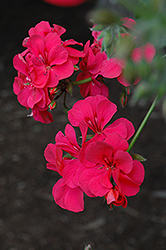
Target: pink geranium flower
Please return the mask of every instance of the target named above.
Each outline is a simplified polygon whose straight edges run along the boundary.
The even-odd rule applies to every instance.
[[[84,49],[84,53],[85,55],[79,65],[80,69],[82,72],[78,75],[77,80],[82,80],[91,77],[92,80],[87,83],[80,85],[80,91],[81,95],[85,98],[87,96],[91,95],[100,94],[105,95],[107,98],[109,94],[108,88],[104,85],[101,77],[99,81],[98,75],[104,77],[109,78],[114,78],[120,75],[122,71],[119,61],[117,58],[111,58],[107,61],[107,56],[105,52],[101,52],[100,44],[98,45],[96,41],[90,47],[90,41],[89,41],[85,44]]]
[[[145,60],[146,63],[150,64],[152,62],[155,55],[156,51],[155,47],[150,43],[148,43],[144,45],[144,46],[136,48],[132,51],[131,58],[134,64],[137,64],[144,60]],[[117,77],[117,79],[120,83],[126,87],[131,86],[131,84],[125,77],[123,71],[122,74]],[[141,78],[140,77],[136,77],[135,82],[132,84],[135,85],[139,82]],[[125,69],[125,66],[124,67]]]
[[[24,106],[28,109],[32,109],[34,111],[29,115],[34,117],[34,119],[43,123],[49,123],[53,121],[53,119],[52,114],[47,111],[49,105],[51,101],[47,88],[36,88],[34,84],[33,83],[31,73],[31,57],[29,53],[25,55],[25,60],[23,56],[24,52],[23,54],[19,54],[14,57],[13,62],[14,66],[18,71],[18,75],[15,79],[13,85],[13,90],[16,95],[18,100],[20,104]]]
[[[44,38],[50,33],[55,33],[59,36],[60,36],[67,31],[66,30],[64,27],[63,27],[59,25],[55,24],[53,24],[53,27],[51,27],[48,21],[43,21],[39,22],[35,27],[30,28],[29,33],[28,31],[29,37],[32,37],[34,35],[38,35],[42,37],[43,38]],[[27,40],[24,40],[23,43],[24,46],[24,42]]]
[[[61,40],[59,36],[54,33],[50,33],[44,38],[38,35],[35,35],[31,37],[24,42],[24,46],[26,46],[32,55],[31,59],[33,64],[33,69],[31,73],[34,84],[37,88],[42,88],[46,86],[49,87],[54,87],[58,85],[59,81],[60,80],[68,77],[72,75],[74,71],[74,67],[72,62],[69,60],[67,51],[61,44]]]
[[[132,30],[136,24],[136,21],[134,19],[126,17],[119,19],[123,22],[123,26],[124,26]]]
[[[83,210],[84,206],[83,199],[83,192],[80,187],[79,178],[81,173],[85,168],[79,160],[79,155],[81,150],[81,146],[78,145],[74,128],[71,125],[67,124],[65,128],[65,133],[63,134],[60,130],[57,134],[55,138],[55,144],[48,144],[48,145],[45,151],[45,157],[48,162],[47,167],[52,170],[56,171],[61,175],[63,179],[61,179],[54,185],[53,190],[53,195],[56,203],[61,206],[61,207],[75,212],[79,212]],[[87,131],[88,130],[83,128],[85,127],[81,127],[82,137],[82,146],[86,143],[85,142]],[[64,199],[66,203],[64,205]],[[62,155],[64,151],[64,156]],[[72,204],[73,201],[73,206]]]
[[[127,152],[128,144],[126,140],[116,133],[113,133],[108,135],[104,141],[100,141],[92,142],[88,145],[85,151],[85,156],[87,160],[96,165],[89,166],[82,173],[80,177],[80,181],[81,187],[85,193],[91,193],[96,196],[101,196],[107,195],[107,202],[110,203],[110,192],[114,186],[118,188],[119,191],[122,195],[129,196],[135,195],[139,191],[139,187],[143,181],[144,177],[144,170],[143,166],[139,161],[133,160],[129,153]],[[117,202],[117,199],[113,200]]]
[[[43,88],[44,86],[49,87],[53,87],[57,86],[60,80],[70,77],[74,71],[74,65],[78,63],[79,59],[84,54],[71,46],[78,45],[82,46],[82,44],[75,41],[76,40],[70,39],[63,42],[60,37],[66,30],[62,27],[54,24],[52,28],[47,21],[42,21],[34,27],[29,30],[29,37],[25,38],[23,42],[23,46],[27,48],[31,55],[31,59],[33,67],[32,68],[31,73],[34,84],[37,88]]]
[[[48,124],[52,122],[53,122],[53,117],[51,113],[46,109],[47,110],[32,109],[32,111],[30,115],[28,116],[33,116],[34,120],[39,121],[39,122]]]
[[[53,195],[56,203],[62,207],[72,211],[82,211],[83,208],[82,197],[84,191],[89,197],[105,197],[108,205],[112,208],[112,205],[127,207],[127,203],[126,196],[131,196],[137,194],[144,177],[144,169],[141,163],[136,160],[133,160],[131,156],[127,151],[129,145],[127,141],[134,132],[133,126],[127,119],[123,118],[118,119],[109,126],[105,127],[116,111],[116,105],[109,101],[106,97],[99,95],[92,97],[88,97],[84,100],[79,101],[73,106],[73,110],[69,111],[69,119],[72,124],[80,127],[81,133],[82,143],[78,143],[75,130],[70,124],[66,125],[64,133],[60,131],[55,135],[55,144],[50,144],[47,146],[45,156],[48,162],[47,168],[58,172],[63,177],[55,185],[53,189]],[[88,140],[87,133],[88,127],[94,132],[95,136]],[[73,208],[69,200],[70,195],[73,203],[74,203]]]
[[[35,35],[38,35],[44,39],[48,34],[53,33],[59,36],[59,37],[66,32],[66,29],[59,25],[55,24],[54,23],[52,28],[49,23],[50,22],[44,21],[39,22],[36,26],[31,28],[28,33],[29,33],[29,37],[31,37]],[[62,41],[59,43],[67,50],[69,58],[73,63],[74,65],[78,63],[80,57],[84,56],[83,55],[82,51],[80,51],[76,49],[73,48],[73,45],[78,45],[83,46],[82,43],[80,43],[76,41],[73,39],[68,39],[70,40]],[[30,38],[25,38],[23,42],[23,46],[27,46],[27,40]]]
[[[42,21],[34,27],[29,30],[29,37],[25,38],[23,42],[23,46],[27,48],[24,52],[15,56],[13,60],[13,64],[15,68],[18,72],[18,76],[14,80],[13,88],[14,92],[17,96],[19,103],[24,106],[28,109],[31,108],[32,110],[30,116],[33,116],[35,120],[47,123],[54,121],[50,112],[49,114],[48,108],[52,109],[51,108],[51,104],[56,94],[57,88],[55,92],[51,90],[56,88],[60,81],[69,77],[73,74],[74,70],[74,65],[78,63],[79,58],[83,56],[83,52],[77,50],[72,47],[74,45],[78,45],[82,46],[82,44],[75,41],[76,40],[70,39],[63,42],[60,37],[66,30],[62,27],[55,24],[51,27],[48,22]]]
[[[62,177],[56,183],[53,187],[52,192],[52,194],[56,203],[61,207],[68,210],[75,212],[78,212],[83,211],[84,207],[83,195],[83,191],[77,186],[71,186],[66,183],[63,177],[63,172],[65,168],[65,161],[62,157],[62,150],[58,147],[55,145],[50,143],[46,148],[44,154],[47,161],[48,161],[47,166],[48,169],[58,172]]]
[[[92,76],[88,72],[87,74],[82,72],[82,73],[79,74],[77,78],[77,81],[89,78],[90,76],[92,79],[92,80],[86,83],[79,85],[80,89],[80,93],[83,98],[87,98],[85,97],[90,96],[102,95],[106,97],[109,97],[109,90],[107,86],[103,83],[103,78],[100,76],[99,76],[96,78]]]
[[[78,101],[73,105],[72,109],[68,111],[68,118],[70,122],[73,126],[79,126],[81,121],[84,121],[87,126],[97,135],[100,136],[101,134],[104,135],[108,134],[115,131],[119,133],[123,138],[128,139],[132,136],[134,132],[134,128],[131,122],[124,118],[120,118],[115,121],[110,125],[105,128],[107,124],[111,119],[115,113],[116,113],[117,109],[116,105],[110,101],[105,97],[101,95],[96,95],[98,96],[92,96],[88,97],[83,100]]]

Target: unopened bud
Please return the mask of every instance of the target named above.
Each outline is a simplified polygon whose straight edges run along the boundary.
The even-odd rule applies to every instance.
[[[75,72],[79,71],[79,67],[75,65],[74,66],[74,70]]]
[[[66,86],[66,91],[71,95],[72,95],[73,87],[72,89],[72,85],[69,81]]]
[[[88,245],[83,249],[86,250],[92,250],[90,243],[89,245]]]
[[[131,154],[131,155],[133,159],[133,160],[137,160],[141,162],[143,162],[147,160],[142,156],[138,154]]]
[[[127,95],[126,91],[123,91],[120,97],[120,102],[122,107],[124,108],[126,106],[127,102]]]
[[[52,110],[56,108],[57,106],[57,102],[54,100],[53,99],[49,105],[50,110]]]
[[[54,95],[58,93],[59,89],[58,87],[52,87],[54,88],[50,88],[49,91],[50,95]]]

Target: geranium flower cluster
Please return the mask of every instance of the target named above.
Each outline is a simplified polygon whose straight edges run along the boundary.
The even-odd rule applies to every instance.
[[[108,87],[104,84],[103,79],[106,78],[112,79],[117,77],[122,73],[122,69],[121,60],[115,57],[113,58],[107,58],[107,54],[103,51],[102,50],[102,40],[98,40],[99,34],[101,33],[96,31],[92,31],[92,35],[94,39],[92,44],[90,46],[90,41],[87,42],[84,47],[84,53],[85,55],[79,65],[79,67],[82,72],[78,75],[77,80],[81,80],[89,78],[92,79],[88,82],[80,85],[80,92],[83,97],[92,96],[99,94],[109,97],[109,91]]]
[[[103,77],[112,78],[118,77],[122,71],[122,69],[117,58],[113,58],[107,59],[107,56],[105,52],[101,52],[101,42],[98,41],[93,32],[94,37],[94,41],[91,46],[89,41],[87,42],[82,52],[72,47],[75,45],[83,46],[82,44],[72,39],[62,41],[61,36],[66,30],[62,27],[55,24],[51,27],[48,22],[42,21],[29,30],[29,36],[23,40],[23,45],[26,49],[21,53],[16,55],[13,60],[13,64],[19,75],[14,80],[13,88],[14,92],[17,96],[19,103],[27,108],[32,110],[31,115],[36,120],[45,123],[49,123],[53,121],[52,113],[48,112],[56,107],[56,100],[62,93],[67,91],[68,87],[72,83],[69,79],[78,67],[77,65],[80,59],[82,59],[79,65],[82,72],[78,75],[77,80],[82,80],[90,77],[90,81],[80,86],[80,92],[83,97],[91,95],[101,94],[105,96],[109,95],[108,87],[102,83]]]
[[[31,110],[31,115],[35,120],[45,123],[49,123],[53,121],[53,117],[50,111],[56,107],[57,99],[63,94],[70,93],[73,86],[77,84],[80,88],[80,93],[84,99],[76,102],[68,112],[68,119],[70,123],[66,125],[64,133],[60,130],[55,137],[55,143],[48,144],[45,150],[44,154],[47,161],[47,168],[59,173],[61,177],[54,186],[52,192],[55,202],[62,208],[75,212],[83,211],[84,207],[84,195],[91,197],[103,197],[110,208],[114,206],[127,206],[127,197],[137,195],[144,178],[144,168],[140,160],[129,154],[129,145],[128,141],[133,135],[135,131],[133,124],[125,118],[120,118],[108,125],[117,110],[117,106],[108,99],[109,95],[109,90],[104,82],[104,78],[116,78],[125,87],[125,91],[131,84],[136,85],[142,77],[138,74],[131,83],[126,77],[125,72],[128,63],[127,58],[119,57],[115,47],[115,53],[109,58],[103,48],[102,31],[96,31],[93,27],[92,32],[93,42],[87,41],[84,46],[80,43],[72,39],[64,41],[60,38],[66,30],[62,27],[55,24],[51,27],[47,21],[42,21],[29,30],[29,36],[23,40],[24,51],[14,57],[13,62],[15,68],[18,72],[18,76],[14,79],[13,89],[17,97],[20,104]],[[129,57],[134,64],[138,64],[144,61],[150,65],[155,55],[155,49],[152,44],[148,43],[140,47],[133,46],[130,51]],[[122,26],[132,31],[137,22],[130,18],[122,18]],[[127,37],[135,39],[125,28],[126,32],[120,33],[120,39]],[[81,137],[77,140],[76,132],[74,126],[80,129]],[[71,76],[79,70],[75,81],[71,80]],[[73,46],[81,46],[81,51]],[[125,95],[122,101],[126,102]]]
[[[55,104],[54,97],[58,90],[63,91],[63,84],[60,83],[60,80],[66,79],[72,75],[74,71],[74,65],[78,64],[79,58],[83,56],[82,52],[71,47],[72,46],[77,44],[82,46],[82,44],[75,41],[76,40],[70,39],[63,42],[61,39],[61,35],[66,31],[63,27],[54,24],[52,28],[48,22],[42,21],[33,28],[29,29],[29,37],[25,38],[23,42],[23,46],[26,47],[25,51],[19,54],[14,57],[13,62],[15,69],[18,70],[18,75],[15,79],[13,86],[14,92],[17,96],[19,103],[24,106],[28,109],[31,107],[32,111],[31,115],[35,118],[34,119],[41,122],[48,123],[53,121],[52,114],[48,112],[48,108],[52,109]]]
[[[83,100],[79,100],[73,105],[72,109],[68,111],[68,118],[71,124],[66,125],[64,135],[60,130],[55,137],[55,144],[51,143],[47,145],[44,154],[47,161],[47,168],[59,173],[61,177],[54,186],[52,192],[55,202],[62,208],[75,212],[83,211],[84,207],[84,194],[90,197],[104,197],[108,205],[112,207],[113,205],[127,207],[127,196],[133,196],[138,193],[144,178],[144,168],[141,162],[132,158],[132,157],[127,151],[129,145],[128,141],[134,133],[134,128],[131,122],[125,118],[120,118],[108,125],[108,123],[116,112],[117,108],[115,104],[110,101],[105,97],[101,95],[87,97]],[[74,127],[80,127],[82,142],[81,145],[77,140],[76,133]]]
[[[64,92],[68,91],[68,88],[72,88],[72,81],[68,78],[72,76],[76,69],[82,71],[77,75],[76,84],[80,86],[80,93],[84,98],[88,96],[94,96],[98,94],[109,97],[109,89],[104,83],[104,78],[116,78],[120,83],[126,87],[130,86],[132,84],[125,78],[124,71],[126,64],[126,60],[115,57],[108,58],[106,52],[102,50],[102,39],[99,39],[101,32],[99,31],[92,31],[93,41],[91,45],[89,40],[85,45],[82,52],[72,47],[75,45],[83,47],[82,44],[71,39],[62,42],[61,35],[66,31],[63,27],[54,24],[52,28],[47,21],[42,21],[29,30],[29,36],[23,40],[23,45],[26,49],[21,53],[16,55],[13,60],[14,67],[18,71],[18,75],[14,81],[13,88],[14,92],[17,96],[19,103],[27,108],[32,110],[31,115],[34,119],[43,123],[49,123],[53,121],[53,117],[50,111],[56,107],[56,101]],[[155,54],[155,49],[153,45],[149,43],[141,47],[134,48],[131,54],[131,59],[134,63],[138,63],[144,60],[148,63],[151,63]],[[122,18],[123,26],[132,29],[136,24],[134,20],[130,18]],[[136,77],[133,84],[140,82],[140,77]],[[121,33],[122,38],[131,35],[128,33]],[[85,83],[79,85],[79,82],[85,80]],[[77,65],[79,62],[79,68]]]

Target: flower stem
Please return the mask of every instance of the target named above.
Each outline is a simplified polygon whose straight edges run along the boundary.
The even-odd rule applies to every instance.
[[[153,102],[148,111],[141,124],[138,129],[129,145],[129,149],[128,147],[127,152],[130,152],[136,141],[145,125],[151,114],[154,109],[155,105],[156,105],[157,99],[159,97],[156,97]]]
[[[72,85],[79,85],[92,81],[92,78],[91,77],[78,81],[74,81],[73,80]]]

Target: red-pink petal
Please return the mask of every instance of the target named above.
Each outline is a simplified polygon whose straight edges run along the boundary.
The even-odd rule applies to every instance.
[[[124,150],[119,150],[115,153],[114,160],[114,166],[115,164],[116,168],[120,168],[123,172],[127,174],[130,173],[133,167],[133,160],[129,153],[127,152],[122,151]]]
[[[78,156],[80,149],[80,148],[77,142],[76,137],[75,131],[73,127],[71,125],[67,124],[65,130],[66,137],[60,130],[56,135],[56,139],[55,137],[56,145],[59,147],[70,154],[74,157],[78,157]]]
[[[127,140],[134,134],[135,130],[135,129],[132,123],[127,119],[122,117],[123,118],[120,118],[116,120],[110,125],[109,126],[110,130],[111,128],[115,128],[120,125],[121,125],[125,126],[126,130],[125,136],[122,136],[123,133],[118,133]]]
[[[39,35],[35,35],[33,36],[28,39],[26,44],[25,45],[27,46],[31,53],[33,53],[36,57],[43,58],[44,58],[44,41]]]
[[[39,121],[43,123],[49,124],[49,123],[53,122],[53,118],[52,114],[48,111],[47,110],[43,111],[37,110],[33,110],[32,113],[34,120]]]
[[[64,63],[60,65],[52,66],[52,69],[57,76],[58,76],[59,80],[64,79],[69,77],[73,74],[74,70],[74,68],[73,63],[69,60]]]
[[[65,180],[61,179],[54,185],[52,192],[54,199],[57,204],[64,209],[66,209],[75,212],[79,212],[83,211],[84,207],[83,194],[82,190],[78,187],[74,188],[70,188],[64,181]]]
[[[104,127],[111,119],[116,112],[117,110],[117,106],[106,98],[105,99],[98,103],[97,108],[97,112],[98,122],[100,125],[101,129],[105,128]]]
[[[50,66],[56,65],[60,65],[67,61],[68,55],[68,53],[66,49],[65,49],[61,46],[56,46],[55,48],[55,46],[51,48],[48,54],[48,61]]]
[[[55,162],[55,148],[56,148],[55,144],[50,143],[50,145],[49,143],[45,149],[44,154],[45,159],[50,163],[51,163],[55,164],[56,160]]]
[[[108,60],[104,60],[102,64],[101,73],[102,76],[108,78],[113,78],[117,77],[121,74],[122,70],[122,68],[119,63],[120,60],[116,58],[112,58]]]
[[[133,26],[136,25],[136,21],[134,19],[126,17],[120,19],[123,21],[123,26],[124,26],[130,29],[133,29]]]
[[[112,158],[113,148],[112,146],[102,141],[96,141],[98,142],[93,142],[88,145],[85,151],[85,156],[87,160],[93,163],[100,164],[106,165],[105,159],[105,157],[110,161],[108,162],[112,162]]]
[[[126,151],[127,150],[129,145],[128,146],[128,142],[117,133],[112,133],[110,134],[106,137],[105,142],[109,144],[113,147],[114,153],[119,150],[120,150]]]
[[[119,188],[122,194],[126,195],[127,196],[132,196],[136,195],[139,191],[140,187],[139,189],[139,185],[136,184],[133,180],[128,177],[128,175],[124,175],[120,173],[119,176],[119,186],[120,184]]]
[[[144,56],[147,62],[150,63],[151,63],[156,53],[156,50],[153,44],[149,43],[147,43],[146,45],[145,43],[144,50]]]
[[[128,177],[132,179],[137,185],[141,185],[144,179],[145,175],[145,171],[143,166],[142,163],[138,162],[140,161],[134,160],[133,162],[133,166],[132,170],[128,175]]]
[[[22,73],[26,76],[28,76],[28,66],[26,62],[22,56],[23,55],[20,54],[16,55],[13,59],[13,64],[15,69]]]

